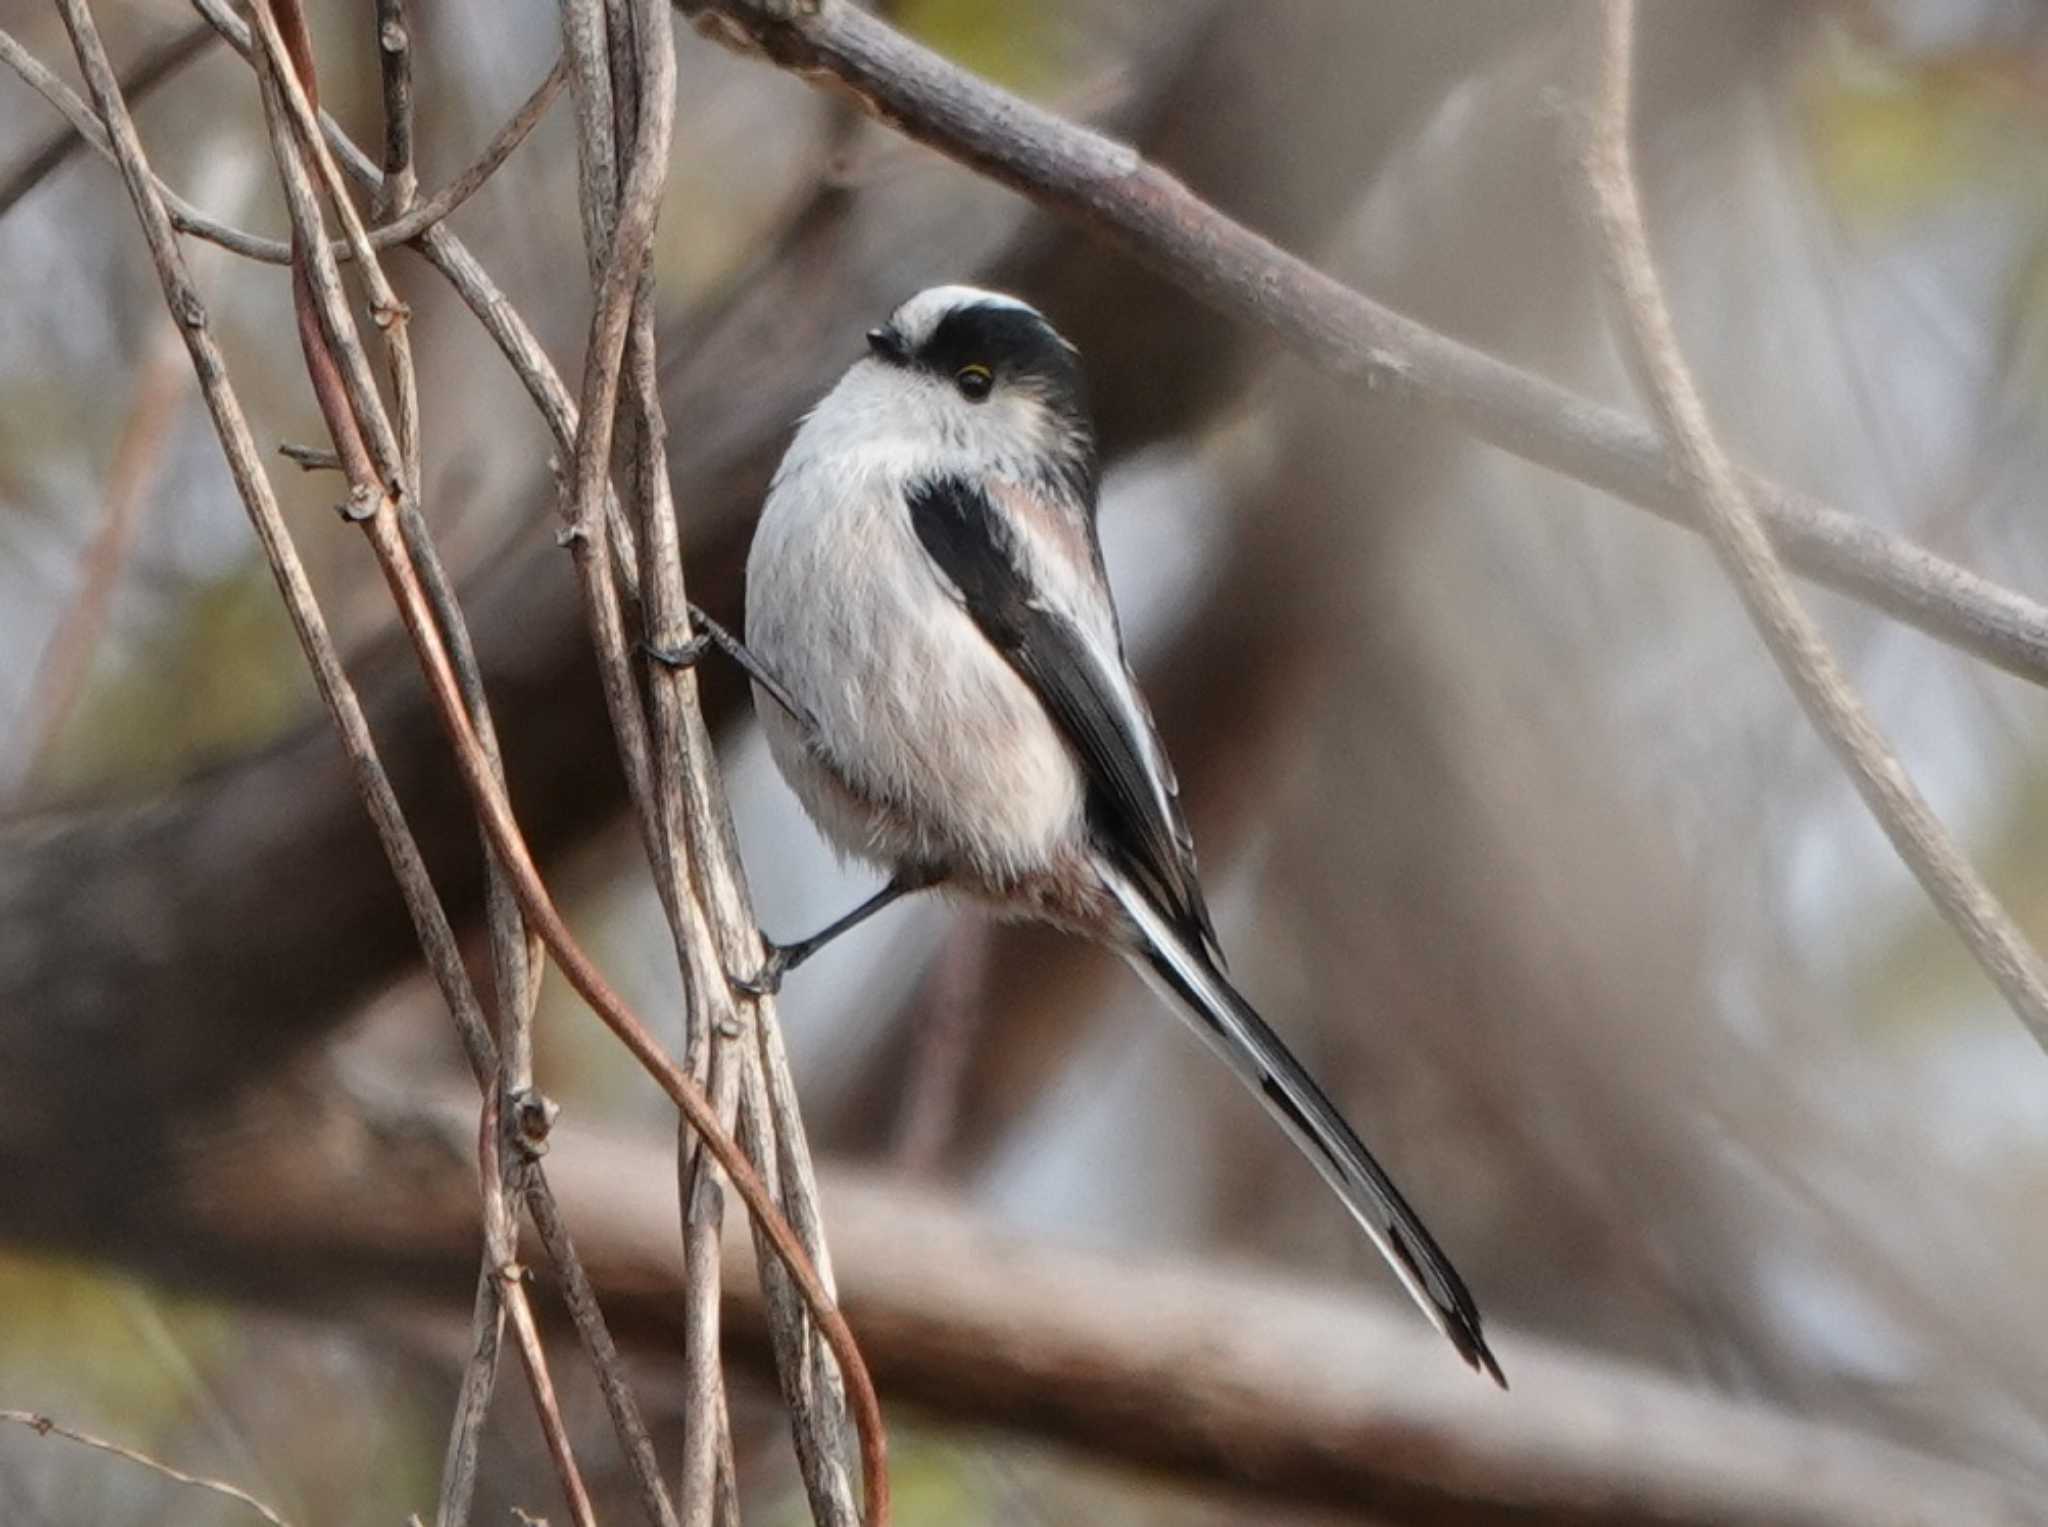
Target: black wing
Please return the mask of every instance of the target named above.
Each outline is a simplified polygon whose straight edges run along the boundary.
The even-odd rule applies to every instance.
[[[1174,778],[1120,650],[1103,653],[1071,618],[1048,604],[1018,554],[1014,524],[979,486],[955,475],[916,482],[905,492],[913,525],[923,547],[958,591],[964,607],[991,642],[1032,688],[1081,761],[1088,778],[1090,821],[1103,843],[1155,892],[1163,907],[1220,954],[1197,877],[1191,836],[1179,806]],[[1084,522],[1091,558],[1089,575],[1100,577],[1093,526]]]

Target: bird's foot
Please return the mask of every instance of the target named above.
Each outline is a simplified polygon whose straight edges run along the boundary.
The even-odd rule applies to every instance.
[[[694,667],[714,643],[707,633],[700,632],[676,647],[664,648],[643,639],[636,643],[636,649],[650,660],[672,671],[680,671]]]
[[[764,939],[766,955],[761,966],[750,976],[727,975],[729,983],[735,991],[757,1000],[774,996],[779,992],[784,977],[797,961],[792,959],[793,950]]]

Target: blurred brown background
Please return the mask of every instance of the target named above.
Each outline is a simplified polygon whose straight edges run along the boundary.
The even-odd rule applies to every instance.
[[[1018,289],[1083,346],[1110,458],[1103,533],[1135,658],[1177,762],[1232,967],[1386,1160],[1474,1285],[1511,1376],[1526,1337],[1648,1366],[1684,1386],[1902,1443],[2030,1489],[2048,1480],[2048,1064],[1927,906],[1786,694],[1703,545],[1620,504],[1328,382],[1001,191],[683,29],[675,160],[659,250],[672,445],[693,595],[735,621],[750,517],[792,423],[902,295],[950,278]],[[390,1522],[431,1504],[471,1289],[414,1232],[463,1213],[461,1066],[170,332],[117,176],[81,154],[0,217],[0,954],[0,1406],[32,1406],[239,1481],[302,1522]],[[1727,440],[1749,464],[2022,590],[2048,590],[2038,511],[2048,285],[2048,14],[2024,0],[1666,0],[1645,14],[1638,126],[1653,228],[1687,347]],[[1433,326],[1634,412],[1569,182],[1564,6],[1317,0],[902,0],[894,20],[966,65],[1135,141],[1230,213]],[[1391,1307],[1399,1292],[1315,1177],[1119,965],[1048,933],[995,930],[935,902],[895,911],[790,980],[783,1006],[814,1143],[826,1161],[939,1187],[1011,1231],[1113,1254],[1250,1262]],[[398,255],[428,407],[428,505],[477,627],[523,818],[593,950],[641,1009],[680,1027],[674,958],[622,807],[568,562],[555,550],[546,434],[476,325],[424,265]],[[2030,687],[1831,595],[1812,600],[1916,778],[2026,926],[2048,936],[2043,705]],[[892,1404],[902,1523],[1280,1521],[1284,1508],[1115,1463],[1118,1447]],[[333,483],[284,468],[287,506],[446,893],[475,920],[475,840],[360,540],[330,512]],[[588,315],[567,106],[454,220],[573,377]],[[458,169],[552,63],[553,9],[443,0],[415,9],[424,185]],[[150,96],[137,117],[165,178],[223,218],[283,230],[248,71],[215,47]],[[753,887],[771,935],[805,933],[866,891],[813,837],[720,674],[712,692]],[[25,1434],[0,1433],[0,1523],[228,1522],[232,1509]],[[198,267],[260,440],[319,441],[280,271],[203,251]],[[563,988],[542,1003],[542,1081],[572,1120],[661,1146],[669,1115]],[[362,142],[379,133],[369,6],[317,7],[327,102]],[[523,1395],[500,1396],[477,1520],[554,1500]],[[802,1519],[766,1386],[736,1394],[750,1521]],[[0,180],[58,127],[40,98],[0,76]],[[121,62],[188,24],[170,0],[95,7]],[[0,23],[71,79],[69,48],[44,6],[0,0]],[[111,595],[76,659],[55,638],[95,565]],[[658,1417],[659,1346],[635,1357]]]

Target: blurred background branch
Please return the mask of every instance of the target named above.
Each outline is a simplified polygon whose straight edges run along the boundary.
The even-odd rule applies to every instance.
[[[1585,170],[1629,353],[1713,545],[1767,648],[1805,711],[1840,760],[1869,809],[1936,907],[2044,1050],[2048,1050],[2048,968],[1955,844],[1901,765],[1794,591],[1732,463],[1721,448],[1682,353],[1653,259],[1630,149],[1636,12],[1633,0],[1600,0],[1596,75]]]
[[[1400,1521],[1753,1524],[1757,1527],[1879,1527],[1936,1521],[2006,1524],[2041,1520],[2028,1495],[1929,1457],[1743,1401],[1706,1397],[1644,1371],[1543,1341],[1519,1339],[1515,1390],[1475,1405],[1466,1376],[1431,1359],[1429,1333],[1340,1289],[1237,1264],[1091,1255],[1022,1238],[886,1172],[835,1167],[824,1180],[843,1297],[880,1378],[904,1408],[1023,1431],[1282,1504],[1371,1510]],[[308,1135],[325,1143],[261,1163],[223,1161],[183,1187],[192,1213],[169,1261],[201,1264],[264,1299],[315,1304],[346,1282],[361,1309],[391,1297],[458,1308],[476,1231],[459,1102],[443,1099],[368,1136],[344,1118]],[[565,1128],[550,1155],[557,1192],[576,1209],[583,1257],[623,1335],[643,1353],[670,1347],[684,1322],[669,1282],[680,1255],[658,1146]],[[724,1238],[731,1333],[757,1368],[769,1361],[750,1242],[735,1229]],[[423,1211],[398,1224],[378,1210],[373,1169],[412,1184]]]

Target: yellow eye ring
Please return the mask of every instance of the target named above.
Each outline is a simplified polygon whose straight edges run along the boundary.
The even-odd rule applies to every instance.
[[[978,363],[973,363],[963,367],[955,373],[954,381],[961,394],[970,401],[977,402],[987,399],[992,389],[994,380],[992,371],[988,366]]]

